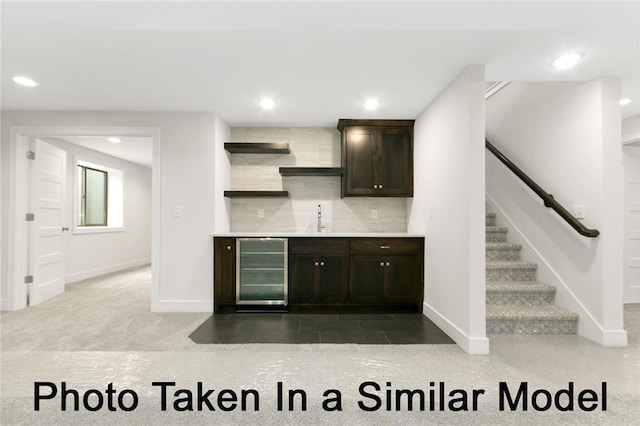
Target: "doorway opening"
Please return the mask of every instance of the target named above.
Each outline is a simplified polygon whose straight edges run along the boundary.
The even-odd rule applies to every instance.
[[[624,245],[623,249],[624,263],[623,277],[624,283],[624,303],[640,303],[640,137],[639,137],[622,147],[623,154],[624,184],[623,190],[624,206]]]
[[[63,292],[67,284],[151,263],[152,279],[151,300],[158,286],[160,175],[160,132],[158,128],[132,127],[13,126],[11,130],[10,210],[9,281],[2,310],[16,310],[40,303]]]

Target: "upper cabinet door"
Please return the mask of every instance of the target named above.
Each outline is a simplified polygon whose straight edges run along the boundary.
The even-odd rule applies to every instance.
[[[379,130],[379,146],[377,160],[377,170],[379,190],[386,196],[390,196],[409,197],[413,196],[413,179],[412,138],[411,129],[405,127],[403,128],[383,128]]]
[[[377,178],[374,171],[374,166],[377,148],[378,148],[378,134],[376,129],[359,127],[347,129],[346,134],[343,140],[345,155],[345,161],[343,165],[345,169],[344,175],[345,195],[371,195],[373,192],[373,185]]]
[[[342,133],[342,147],[344,172],[342,190],[342,196],[378,196],[413,197],[413,120],[339,120],[338,128]]]

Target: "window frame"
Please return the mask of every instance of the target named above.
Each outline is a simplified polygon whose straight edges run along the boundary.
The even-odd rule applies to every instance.
[[[82,190],[80,195],[81,199],[77,206],[81,210],[76,214],[77,226],[79,228],[104,227],[109,227],[109,173],[107,170],[103,170],[83,164],[77,164],[77,167],[82,169],[82,177],[78,184],[81,185]],[[86,203],[87,199],[86,195],[87,187],[86,183],[87,175],[87,170],[89,170],[104,174],[104,223],[96,223],[86,224]]]
[[[125,232],[125,216],[124,205],[125,201],[124,186],[125,172],[121,165],[112,163],[103,159],[98,159],[91,156],[74,154],[74,166],[72,174],[73,190],[72,223],[73,223],[72,234],[94,234],[120,232]],[[83,166],[100,171],[107,172],[107,225],[82,226],[79,222],[79,202],[78,197],[80,181],[78,170],[78,166]]]

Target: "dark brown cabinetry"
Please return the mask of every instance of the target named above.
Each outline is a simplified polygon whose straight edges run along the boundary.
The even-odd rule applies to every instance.
[[[289,279],[289,305],[322,305],[342,303],[348,299],[348,240],[344,239],[291,239],[290,244]]]
[[[370,238],[354,240],[351,245],[350,271],[350,299],[355,302],[369,304],[379,304],[387,306],[413,306],[417,311],[421,310],[423,293],[422,264],[423,243],[421,239],[414,238],[408,239],[387,239]]]
[[[382,196],[413,197],[413,120],[358,120],[340,119],[337,127],[342,133],[342,159],[344,170],[342,185],[342,196]]]
[[[316,311],[327,312],[335,309],[341,312],[382,311],[399,312],[403,311],[422,312],[423,294],[424,237],[375,238],[365,237],[301,237],[288,239],[288,307],[290,311]],[[217,236],[214,240],[215,297],[214,312],[222,312],[236,309],[236,238]]]
[[[370,303],[376,302],[389,303],[405,303],[410,302],[414,299],[416,291],[415,280],[417,262],[415,256],[377,256],[353,255],[351,261],[352,268],[350,293],[352,301]]]
[[[214,312],[219,312],[231,308],[235,308],[236,298],[235,290],[236,286],[236,263],[235,265],[236,252],[235,248],[236,238],[214,238]]]

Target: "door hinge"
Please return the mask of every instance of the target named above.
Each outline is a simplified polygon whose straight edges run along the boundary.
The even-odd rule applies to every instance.
[[[29,284],[33,283],[33,275],[26,275],[24,278],[24,282],[25,284]]]
[[[30,222],[35,220],[35,214],[31,213],[26,213],[25,218],[25,220]]]
[[[30,150],[26,152],[26,158],[30,160],[34,160],[36,157],[36,155],[34,151],[30,151]]]

